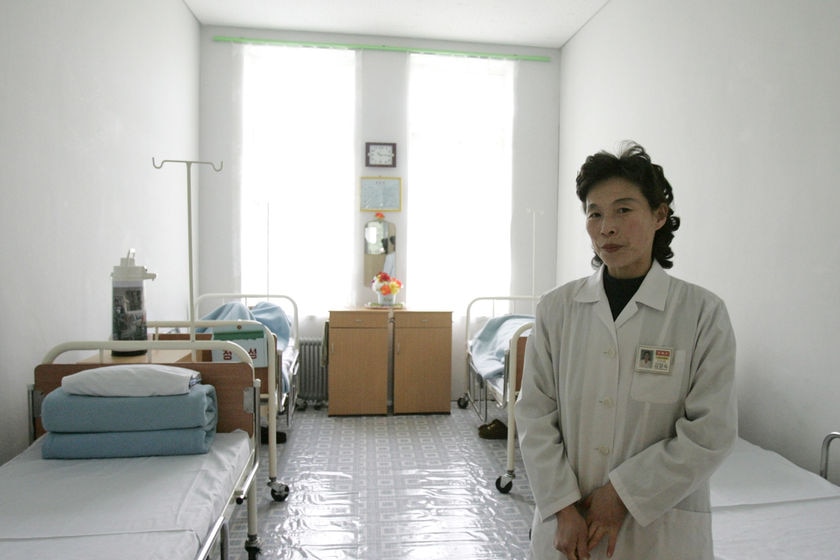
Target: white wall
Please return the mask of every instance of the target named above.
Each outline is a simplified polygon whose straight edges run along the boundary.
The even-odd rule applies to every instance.
[[[547,65],[526,62],[519,70],[515,157],[515,209],[539,208],[536,289],[541,292],[554,284],[555,258],[558,283],[589,272],[589,251],[574,190],[574,174],[586,155],[630,137],[639,141],[662,163],[676,190],[676,207],[684,222],[675,242],[675,274],[711,288],[726,299],[739,338],[738,379],[742,434],[816,471],[821,436],[839,427],[833,399],[840,391],[832,349],[840,318],[831,280],[840,274],[833,210],[838,207],[836,130],[840,127],[840,81],[833,55],[840,50],[840,4],[813,1],[763,0],[725,1],[613,0]],[[151,157],[225,160],[225,174],[202,174],[199,266],[202,292],[238,289],[237,176],[236,93],[229,83],[236,69],[230,49],[209,39],[216,30],[203,30],[178,0],[153,0],[141,3],[43,1],[6,3],[0,25],[0,150],[5,162],[0,168],[0,259],[4,271],[0,328],[0,464],[26,445],[26,384],[31,382],[33,368],[50,346],[71,338],[106,338],[110,331],[110,270],[130,246],[137,249],[138,261],[159,275],[145,286],[149,319],[187,317],[185,170],[175,167],[153,170]],[[517,211],[511,236],[516,246],[514,292],[530,289],[531,214]],[[388,134],[374,115],[362,115],[360,136]],[[201,155],[197,155],[199,50],[201,54]],[[559,219],[555,215],[558,119],[560,165]],[[343,41],[356,38],[298,35],[286,38]]]
[[[828,431],[840,429],[836,398],[840,391],[835,339],[840,327],[836,280],[840,273],[836,210],[839,206],[837,131],[840,127],[840,80],[836,56],[840,49],[840,2],[773,0],[727,1],[613,0],[561,50],[561,138],[558,282],[589,273],[590,253],[574,188],[574,176],[586,155],[629,138],[639,141],[662,166],[675,189],[676,209],[684,223],[676,235],[674,274],[714,290],[727,301],[738,340],[737,376],[742,437],[777,450],[810,470],[817,470],[821,439]],[[840,467],[833,466],[836,479],[840,479]]]
[[[137,250],[137,261],[159,275],[155,281],[146,283],[148,318],[187,318],[186,171],[177,168],[154,170],[151,157],[184,159],[197,157],[198,101],[198,24],[180,0],[153,0],[138,2],[40,0],[31,2],[4,2],[0,28],[0,151],[4,162],[0,169],[0,261],[2,265],[0,344],[0,464],[24,448],[28,439],[26,387],[32,381],[33,369],[51,346],[72,339],[104,339],[110,335],[111,269],[131,247]]]
[[[558,51],[425,41],[206,27],[201,32],[202,71],[201,140],[203,158],[224,159],[226,172],[221,174],[202,172],[201,221],[202,250],[200,283],[204,291],[238,291],[239,285],[238,210],[239,176],[240,63],[236,55],[237,47],[213,40],[214,35],[309,42],[386,44],[394,46],[477,52],[501,52],[548,56],[551,62],[521,62],[517,67],[514,136],[514,214],[511,232],[514,254],[512,292],[529,294],[532,287],[532,211],[537,210],[536,278],[533,283],[538,294],[554,286],[556,248],[557,122],[559,79]],[[359,56],[358,75],[358,175],[363,175],[363,147],[365,141],[378,140],[396,141],[403,155],[407,141],[406,118],[406,97],[408,73],[408,55],[400,52],[361,51]],[[405,220],[405,210],[411,203],[411,178],[402,156],[393,174],[403,178],[404,212],[389,214],[388,219],[396,224],[401,247],[405,247],[408,236],[423,234],[411,230]],[[464,392],[463,327],[456,323],[453,338],[453,398]],[[320,336],[324,317],[308,317],[306,309],[300,309],[307,336]],[[362,227],[371,214],[359,212],[355,234],[360,241],[357,268],[362,275]],[[405,280],[405,261],[411,256],[397,250],[397,276]],[[366,288],[359,289],[357,305],[362,306],[370,297]],[[316,209],[288,209],[309,212],[316,216]]]

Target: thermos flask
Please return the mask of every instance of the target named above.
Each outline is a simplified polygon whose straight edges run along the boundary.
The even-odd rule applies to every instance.
[[[135,249],[130,249],[126,257],[122,258],[119,266],[114,266],[112,274],[113,284],[112,304],[113,308],[112,327],[112,339],[116,341],[121,340],[147,340],[146,317],[144,303],[143,284],[144,280],[156,278],[156,274],[148,272],[146,268],[135,264]],[[146,354],[146,349],[137,351],[112,351],[112,355],[119,356],[128,356]]]

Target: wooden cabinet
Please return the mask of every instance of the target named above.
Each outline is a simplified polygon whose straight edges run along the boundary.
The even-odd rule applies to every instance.
[[[393,350],[393,410],[394,414],[409,413],[449,413],[451,404],[451,370],[452,338],[451,312],[398,311],[394,311]]]
[[[329,320],[328,415],[365,415],[388,414],[389,353],[390,345],[389,312],[379,310],[331,311]]]
[[[394,414],[415,413],[446,413],[450,412],[452,332],[450,312],[436,312],[381,309],[369,310],[331,311],[329,320],[328,415],[353,415],[386,414],[391,410]]]

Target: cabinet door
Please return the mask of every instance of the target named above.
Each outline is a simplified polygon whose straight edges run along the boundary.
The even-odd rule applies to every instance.
[[[394,413],[449,413],[451,404],[451,326],[430,328],[416,327],[394,328]]]
[[[328,415],[339,415],[387,414],[388,396],[388,328],[335,328],[331,326],[329,331],[328,402]]]

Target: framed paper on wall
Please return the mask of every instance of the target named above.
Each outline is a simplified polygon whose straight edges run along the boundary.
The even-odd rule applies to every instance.
[[[401,211],[401,178],[397,177],[362,177],[360,181],[360,211]]]

